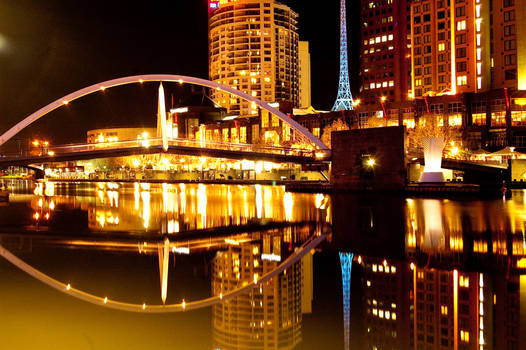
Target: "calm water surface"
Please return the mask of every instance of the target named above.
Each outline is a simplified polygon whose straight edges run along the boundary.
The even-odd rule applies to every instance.
[[[12,194],[9,203],[0,204],[0,243],[7,251],[0,260],[2,283],[0,298],[2,348],[11,349],[151,349],[526,349],[526,194],[521,191],[513,192],[511,198],[486,200],[443,200],[364,195],[289,194],[280,186],[174,185],[99,183],[95,184],[8,182]],[[150,313],[164,307],[171,313]],[[123,305],[128,311],[115,310]]]

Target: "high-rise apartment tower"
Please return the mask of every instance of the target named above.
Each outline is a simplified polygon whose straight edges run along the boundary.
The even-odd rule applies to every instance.
[[[298,33],[297,25],[298,15],[287,6],[272,0],[209,0],[209,74],[210,80],[230,86],[260,99],[265,102],[291,101],[296,107],[299,103]],[[212,96],[215,101],[230,112],[243,116],[258,115],[257,106],[230,94],[212,90]]]

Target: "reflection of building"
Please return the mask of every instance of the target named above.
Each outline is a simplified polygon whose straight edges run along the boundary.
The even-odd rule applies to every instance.
[[[364,299],[366,311],[365,321],[367,349],[408,349],[410,342],[409,321],[409,298],[408,291],[409,277],[406,264],[397,260],[384,260],[380,258],[364,257],[362,262],[364,266]]]
[[[273,0],[239,0],[230,2],[209,0],[209,72],[210,80],[230,86],[256,97],[265,102],[285,100],[290,101],[297,106],[299,102],[299,87],[297,14],[288,7]],[[258,114],[257,106],[227,93],[212,91],[214,100],[230,112],[245,116]]]
[[[421,268],[413,265],[413,285],[411,289],[412,301],[412,341],[415,349],[421,348],[436,349],[446,348],[463,349],[478,349],[487,345],[491,346],[493,339],[493,319],[492,315],[493,307],[491,279],[486,274],[473,272],[465,273],[454,270],[446,270],[431,268]]]
[[[302,312],[310,312],[312,296],[312,275],[303,275],[303,272],[312,271],[309,262],[312,257],[309,253],[303,261],[297,263],[277,277],[247,293],[225,302],[213,306],[213,349],[292,349],[302,341],[301,328]],[[219,295],[238,286],[251,282],[277,267],[282,256],[282,236],[263,235],[262,244],[231,245],[227,250],[218,252],[213,262],[212,285],[212,295]]]

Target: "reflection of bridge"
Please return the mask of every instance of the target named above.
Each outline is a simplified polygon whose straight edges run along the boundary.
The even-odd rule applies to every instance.
[[[311,236],[306,239],[301,246],[294,250],[292,254],[280,263],[276,268],[261,276],[248,281],[240,281],[236,288],[202,300],[185,302],[185,300],[177,304],[157,305],[137,304],[122,302],[94,295],[75,288],[71,284],[58,281],[31,266],[0,245],[0,255],[27,274],[59,291],[90,303],[112,309],[142,313],[171,313],[208,307],[241,295],[268,282],[296,263],[306,254],[310,252],[320,244],[326,237],[326,233],[316,229]],[[146,249],[150,251],[158,251],[160,256],[160,266],[161,280],[167,277],[167,258],[169,253],[188,254],[190,249],[187,245],[182,246],[182,242],[171,242],[166,237],[161,243],[142,245],[135,243],[135,247],[141,250]],[[238,245],[244,242],[249,242],[254,238],[251,238],[243,234],[239,236],[233,236],[229,239],[215,239],[213,246],[218,247],[232,245]],[[71,244],[79,246],[90,245],[89,242],[70,241]],[[117,249],[123,249],[131,243],[125,241],[122,245],[116,241],[112,244],[118,243]],[[198,239],[195,243],[200,246],[211,243]],[[112,246],[111,242],[105,242],[103,246]],[[166,286],[166,282],[161,281],[163,290]],[[165,289],[163,293],[165,299]]]
[[[328,160],[328,154],[322,151],[318,151],[251,144],[238,144],[204,140],[180,139],[169,138],[167,153],[182,155],[197,156],[245,160],[264,161],[284,163],[295,163],[299,164],[308,163],[316,163]],[[35,164],[93,159],[159,153],[163,153],[162,138],[153,138],[146,140],[133,140],[91,144],[74,144],[54,147],[50,148],[48,154],[40,155],[31,155],[23,157],[6,157],[0,159],[0,166],[20,166]]]

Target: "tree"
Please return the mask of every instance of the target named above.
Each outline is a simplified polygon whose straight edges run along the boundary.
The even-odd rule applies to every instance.
[[[407,134],[407,147],[415,149],[419,149],[423,147],[423,139],[430,137],[442,137],[444,141],[444,145],[448,144],[452,138],[452,132],[450,128],[441,124],[442,117],[437,115],[425,115],[421,116],[413,129],[408,129]]]
[[[333,122],[325,127],[322,134],[321,141],[330,148],[331,146],[331,134],[333,131],[337,131],[348,130],[350,129],[348,125],[342,119],[338,119]]]

